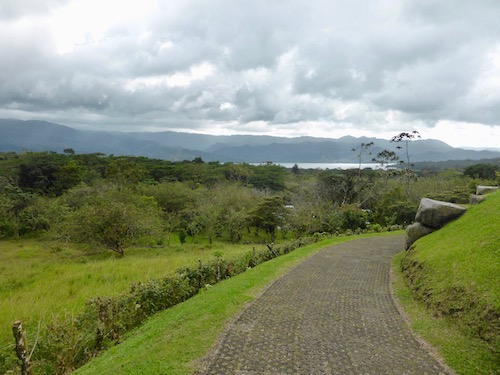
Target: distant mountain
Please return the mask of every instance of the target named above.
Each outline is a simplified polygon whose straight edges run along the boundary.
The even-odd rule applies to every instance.
[[[340,163],[357,162],[356,152],[351,151],[362,143],[375,142],[369,150],[372,155],[366,155],[363,161],[368,162],[379,152],[385,149],[397,151],[398,144],[392,143],[388,140],[364,137],[359,138],[348,136],[337,139],[331,139],[308,137],[286,138],[282,137],[241,135],[223,136],[169,132],[101,132],[81,131],[62,125],[41,121],[0,120],[0,151],[52,151],[61,152],[66,148],[71,148],[78,153],[100,153],[120,155],[143,156],[175,161],[188,160],[200,157],[207,161],[262,162],[267,161],[288,163],[295,162],[336,162]],[[418,140],[410,143],[411,160],[415,162],[426,161],[440,161],[469,159],[474,160],[496,158],[500,157],[500,152],[469,150],[454,148],[439,140]]]
[[[372,138],[358,139],[348,139],[344,137],[336,140],[327,140],[312,142],[308,141],[296,144],[284,143],[280,144],[276,143],[260,146],[227,146],[218,148],[217,153],[222,160],[257,162],[269,161],[278,162],[323,162],[354,163],[358,161],[356,152],[351,151],[362,143],[375,142],[369,150],[372,155],[365,155],[363,161],[368,162],[381,151],[385,149],[397,152],[403,158],[402,153],[397,149],[398,145],[383,139]],[[457,149],[450,146],[443,142],[435,140],[418,140],[410,143],[411,160],[415,162],[422,161],[437,161],[490,158],[499,157],[500,153],[491,151],[477,151]]]
[[[124,133],[138,139],[150,141],[169,147],[181,147],[187,149],[203,151],[215,153],[220,149],[229,146],[261,146],[276,143],[282,143],[293,144],[305,141],[321,141],[321,138],[305,137],[291,138],[267,136],[242,135],[218,136],[202,134],[184,133],[167,131],[165,132],[144,132]]]
[[[66,148],[71,148],[78,153],[100,153],[119,155],[144,156],[169,160],[191,160],[198,156],[207,157],[203,152],[187,150],[180,147],[171,147],[161,146],[156,142],[139,139],[126,133],[79,131],[62,125],[41,121],[0,120],[0,151],[14,151],[19,152],[24,150],[35,151],[52,151],[61,152]]]

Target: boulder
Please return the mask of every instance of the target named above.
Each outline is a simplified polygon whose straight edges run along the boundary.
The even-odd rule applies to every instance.
[[[434,200],[427,198],[422,198],[416,214],[415,221],[416,221],[428,227],[439,229],[448,222],[457,218],[463,214],[466,210],[466,209],[456,204]]]
[[[415,222],[407,227],[406,230],[406,250],[408,250],[413,243],[420,238],[435,231],[436,229],[424,225],[418,222]]]
[[[484,200],[486,198],[482,195],[471,195],[469,199],[469,203],[472,205],[477,204]]]
[[[476,195],[483,195],[491,193],[500,189],[496,186],[484,186],[478,185],[476,189]]]

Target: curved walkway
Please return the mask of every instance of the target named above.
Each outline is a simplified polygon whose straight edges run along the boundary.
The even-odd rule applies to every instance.
[[[396,307],[390,292],[390,271],[391,257],[404,248],[403,236],[387,236],[355,240],[325,249],[313,256],[278,280],[260,297],[251,304],[229,328],[204,373],[209,374],[273,374],[447,374],[445,369],[416,341]]]

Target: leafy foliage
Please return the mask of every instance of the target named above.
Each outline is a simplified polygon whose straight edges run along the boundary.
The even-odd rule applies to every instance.
[[[92,243],[121,252],[123,248],[137,242],[141,236],[154,236],[156,241],[170,240],[172,234],[178,233],[182,241],[204,236],[211,241],[216,237],[232,242],[251,241],[250,232],[262,230],[273,240],[280,231],[286,237],[290,231],[296,237],[317,232],[341,233],[348,230],[364,229],[365,222],[382,227],[411,223],[419,199],[424,196],[458,202],[467,201],[470,186],[492,181],[480,177],[491,177],[492,166],[475,166],[466,173],[452,172],[415,171],[410,161],[409,142],[419,136],[416,132],[400,134],[392,139],[405,145],[404,170],[329,170],[325,171],[288,169],[269,163],[258,165],[210,162],[206,163],[200,157],[192,161],[174,162],[138,157],[117,157],[100,154],[77,154],[68,149],[62,154],[50,153],[0,154],[0,191],[0,236],[7,237],[47,232],[67,240]],[[373,160],[385,166],[398,158],[394,152],[383,150]],[[357,150],[359,161],[372,145],[363,143]],[[150,201],[155,213],[140,201],[145,199]],[[407,187],[406,197],[400,192],[405,179]],[[365,216],[364,220],[353,220],[358,216]],[[357,211],[348,211],[355,205]],[[410,193],[410,179],[413,187]]]
[[[249,218],[250,223],[257,228],[262,229],[271,236],[271,241],[275,241],[277,228],[284,225],[286,221],[286,216],[287,214],[282,197],[276,196],[277,197],[266,198],[262,201],[258,203],[257,207],[250,213]]]
[[[490,164],[476,164],[466,168],[464,171],[464,175],[473,178],[479,179],[494,180],[496,177],[496,170],[500,169],[496,167]]]
[[[87,196],[84,203],[79,207],[67,213],[59,223],[55,225],[51,232],[54,237],[78,242],[91,243],[102,245],[124,256],[124,246],[146,235],[154,235],[161,232],[161,221],[160,212],[155,200],[151,198],[136,196],[126,191],[111,191],[98,196]]]
[[[143,180],[147,173],[146,169],[141,166],[137,163],[129,160],[125,158],[119,158],[111,161],[106,168],[105,173],[106,178],[121,185],[135,184]]]

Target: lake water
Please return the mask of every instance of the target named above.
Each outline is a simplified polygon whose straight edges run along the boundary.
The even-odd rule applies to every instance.
[[[298,162],[298,163],[273,163],[287,168],[292,168],[296,164],[297,164],[299,168],[304,169],[319,169],[323,170],[330,169],[339,169],[343,170],[350,169],[359,169],[359,163],[302,163]],[[382,169],[380,164],[374,163],[362,163],[361,166],[362,169],[367,168],[378,169]]]

